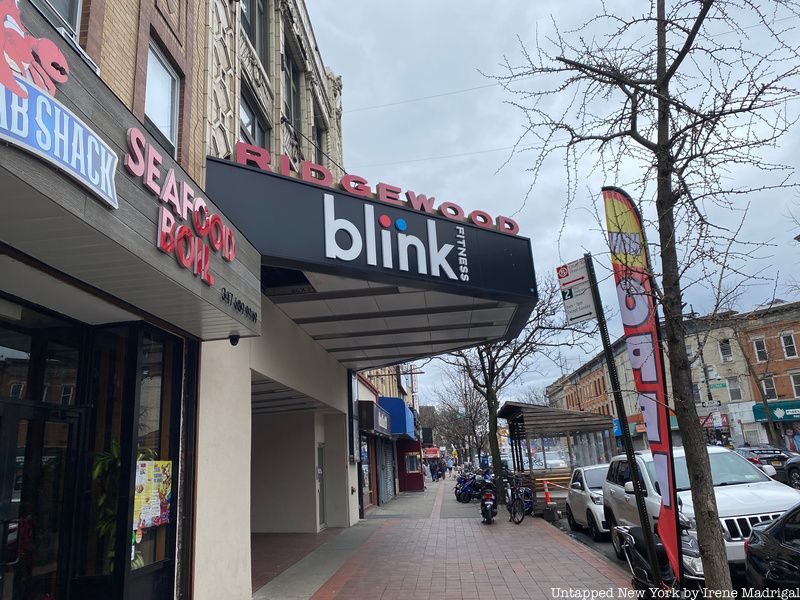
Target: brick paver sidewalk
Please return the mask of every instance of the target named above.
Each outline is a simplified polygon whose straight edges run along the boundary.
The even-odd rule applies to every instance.
[[[629,586],[630,579],[621,568],[538,518],[526,518],[520,526],[509,522],[504,511],[492,525],[481,524],[476,503],[472,518],[440,518],[442,502],[455,501],[446,493],[450,487],[441,486],[437,491],[430,518],[386,519],[363,544],[313,596],[313,600],[385,600],[402,599],[429,600],[491,600],[548,599],[553,597],[552,588],[583,590],[590,589],[606,590]]]

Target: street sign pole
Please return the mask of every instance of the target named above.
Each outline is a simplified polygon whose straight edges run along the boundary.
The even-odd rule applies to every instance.
[[[613,394],[620,424],[627,459],[630,469],[635,499],[651,565],[656,587],[660,586],[661,580],[655,545],[653,530],[647,510],[641,485],[642,481],[632,443],[624,402],[622,395],[617,371],[608,333],[607,326],[598,286],[591,253],[585,253],[584,257],[596,315]]]

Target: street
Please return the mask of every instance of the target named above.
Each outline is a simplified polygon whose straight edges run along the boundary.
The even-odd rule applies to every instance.
[[[595,551],[601,554],[624,569],[626,563],[617,559],[612,546],[608,533],[603,541],[596,542],[592,539],[587,530],[582,530],[575,532],[571,531],[566,518],[562,518],[552,524],[570,537],[591,548]]]

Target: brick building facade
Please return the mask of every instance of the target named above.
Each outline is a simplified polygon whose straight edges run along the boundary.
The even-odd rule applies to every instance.
[[[686,348],[692,368],[693,396],[701,423],[710,442],[720,441],[737,445],[747,442],[753,445],[768,442],[762,398],[767,400],[778,431],[786,443],[800,449],[800,419],[800,351],[797,347],[800,330],[800,302],[789,303],[777,301],[770,306],[745,313],[728,313],[686,320]],[[618,416],[611,391],[606,364],[602,355],[597,355],[569,374],[561,377],[547,388],[548,399],[561,407]],[[613,352],[635,447],[643,447],[646,443],[642,415],[637,403],[633,377],[623,337],[613,343]],[[674,415],[672,421],[674,443],[680,444],[680,433]],[[672,396],[668,360],[666,366],[667,394]]]

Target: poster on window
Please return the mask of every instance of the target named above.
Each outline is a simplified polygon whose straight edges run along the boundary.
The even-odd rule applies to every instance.
[[[172,489],[172,461],[138,461],[136,465],[133,525],[134,530],[146,529],[169,523]]]

